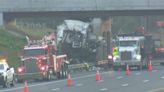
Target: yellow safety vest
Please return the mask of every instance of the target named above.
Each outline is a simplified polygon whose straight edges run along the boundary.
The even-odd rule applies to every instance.
[[[113,54],[112,52],[113,56],[118,55],[119,55],[118,47],[115,47],[113,50]]]

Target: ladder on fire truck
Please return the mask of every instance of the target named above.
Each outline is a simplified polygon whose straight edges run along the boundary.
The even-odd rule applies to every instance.
[[[50,44],[56,46],[55,35],[53,34],[49,34],[51,35],[45,36],[40,40],[31,40],[27,35],[26,37],[28,46],[29,45],[43,45]]]

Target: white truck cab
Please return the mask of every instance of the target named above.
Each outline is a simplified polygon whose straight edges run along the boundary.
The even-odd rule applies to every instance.
[[[117,43],[118,43],[117,45],[119,53],[119,55],[113,57],[113,58],[114,65],[121,66],[125,66],[127,64],[130,66],[139,66],[139,69],[141,65],[142,66],[140,50],[140,47],[144,40],[144,36],[136,36],[124,35],[120,35],[122,36],[118,36],[117,39]]]
[[[14,86],[15,84],[15,75],[14,68],[10,68],[6,60],[7,59],[2,58],[4,59],[0,59],[0,85],[1,85],[6,88],[7,87]]]

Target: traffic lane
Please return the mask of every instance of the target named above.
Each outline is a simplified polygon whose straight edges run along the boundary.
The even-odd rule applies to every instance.
[[[42,82],[44,81],[41,82],[37,81],[39,82],[32,81],[28,82],[28,86],[30,91],[32,88],[32,91],[34,87],[34,89],[37,88],[37,91],[39,86],[39,89],[41,85],[41,89],[42,88],[46,91],[45,89],[49,89],[48,86],[54,84],[54,85],[62,82],[65,81],[64,83],[66,86],[66,79],[61,79],[63,80],[57,80],[49,82]],[[21,84],[17,84],[15,87],[9,88],[4,88],[0,89],[0,92],[22,92],[24,85],[22,82]],[[74,79],[84,78],[87,77],[94,76],[95,75],[95,71],[92,71],[88,72],[81,72],[78,74],[74,74],[71,76],[75,78]],[[44,91],[42,90],[40,91],[38,92],[40,92]],[[44,88],[45,85],[46,88]]]
[[[89,92],[99,92],[104,91],[109,92],[145,92],[150,90],[156,88],[160,87],[164,82],[163,80],[160,80],[161,79],[160,76],[163,76],[163,72],[161,71],[154,70],[153,72],[146,71],[142,71],[141,73],[137,71],[132,71],[131,75],[130,76],[126,76],[125,73],[121,72],[118,74],[115,75],[120,75],[116,77],[116,76],[111,77],[110,73],[102,76],[103,81],[98,82],[92,81],[86,82],[84,86],[76,87],[67,88],[63,90],[60,91],[63,92],[70,92],[75,91],[80,92],[84,91]],[[160,81],[160,84],[159,82],[157,81]],[[159,83],[159,85],[155,85],[158,84]]]
[[[67,92],[84,92],[82,91],[91,92],[99,92],[101,90],[106,90],[105,88],[101,88],[102,86],[101,82],[102,83],[107,80],[102,80],[105,79],[104,77],[106,77],[108,80],[110,84],[107,85],[111,85],[109,86],[113,87],[117,86],[117,84],[113,85],[112,82],[113,84],[116,80],[117,81],[116,77],[113,76],[117,76],[113,73],[112,72],[111,70],[110,72],[102,73],[101,72],[102,79],[101,81],[96,81],[95,78],[95,74],[91,75],[86,75],[88,76],[83,77],[76,79],[78,78],[73,79],[73,85],[70,87],[67,86],[67,84],[66,80],[64,84],[63,82],[59,84],[61,85],[59,86],[54,86],[56,87],[52,86],[52,88],[50,84],[49,87],[51,88],[48,88],[52,90],[50,91],[54,91]],[[116,83],[120,82],[119,84],[123,83],[123,81],[119,81]],[[34,90],[36,91],[38,92],[38,90]]]
[[[159,69],[161,70],[154,70],[151,72],[147,71],[137,72],[139,71],[135,72],[137,71],[131,71],[131,75],[127,76],[124,75],[126,74],[122,75],[121,74],[119,75],[123,77],[119,77],[118,75],[117,79],[120,79],[118,80],[125,82],[122,84],[117,83],[117,81],[113,82],[114,85],[114,83],[118,84],[117,87],[113,88],[112,88],[108,86],[107,87],[108,83],[103,83],[105,84],[101,87],[109,88],[107,89],[111,91],[109,92],[145,92],[152,89],[158,88],[162,86],[163,86],[164,82],[163,79],[164,81],[164,74],[163,70]],[[105,82],[107,82],[106,80]]]
[[[99,90],[104,91],[108,89],[117,91],[117,89],[131,85],[136,85],[138,81],[139,82],[138,84],[142,81],[147,81],[146,78],[150,78],[149,81],[151,78],[153,79],[163,75],[162,72],[163,71],[153,70],[153,72],[143,71],[131,71],[131,75],[130,76],[126,76],[124,71],[116,72],[110,71],[104,75],[103,73],[102,75],[102,79],[105,80],[100,82],[101,84],[102,82],[101,86],[99,83],[95,82],[95,71],[93,74],[85,76],[79,75],[83,77],[73,79],[74,84],[73,87],[67,87],[67,85],[66,80],[62,80],[53,82],[47,82],[43,84],[42,83],[37,85],[30,84],[29,86],[29,90],[32,92],[43,92],[48,90],[48,92],[51,91],[71,92],[73,90],[77,90],[79,92],[79,90],[84,90],[84,88],[87,92],[90,91],[97,91]],[[22,92],[23,88],[22,86],[22,89],[18,89],[14,91],[13,90],[3,91],[6,92]],[[109,89],[107,85],[109,85]],[[101,87],[99,88],[97,89],[97,87]],[[122,89],[118,90],[121,91]],[[104,85],[103,82],[105,83]],[[106,89],[105,86],[107,87]],[[153,73],[153,77],[152,75]],[[96,89],[94,89],[95,87]],[[156,73],[158,74],[155,74]],[[162,75],[159,75],[160,74]],[[79,83],[81,84],[78,84]]]
[[[112,74],[111,76],[111,72],[107,73],[104,75],[102,75],[102,80],[97,82],[95,81],[94,77],[83,80],[79,80],[81,81],[81,85],[79,87],[78,84],[76,84],[71,87],[60,88],[60,91],[58,88],[58,91],[63,92],[79,92],[83,91],[90,92],[100,92],[102,91],[107,92],[111,91],[109,92],[138,92],[138,89],[140,89],[140,91],[139,92],[145,92],[145,90],[150,90],[153,85],[154,87],[153,83],[149,82],[149,80],[153,82],[157,82],[158,77],[162,75],[154,76],[150,77],[150,79],[146,80],[145,79],[149,77],[149,76],[153,74],[148,72],[148,71],[143,71],[145,74],[142,74],[141,72],[141,76],[139,72],[135,72],[130,75],[131,76],[126,76],[123,72],[119,72],[115,74]],[[146,87],[147,88],[143,87],[147,84],[150,84],[151,86]],[[158,75],[156,74],[154,74],[154,75]],[[155,71],[154,73],[156,73]],[[144,75],[146,74],[146,76]],[[158,85],[157,87],[159,87]],[[54,90],[56,90],[55,88]]]
[[[34,92],[41,92],[53,90],[65,89],[69,88],[67,86],[67,80],[60,80],[58,81],[50,82],[33,85],[31,84],[28,85],[29,89],[29,91]],[[73,86],[80,86],[88,84],[90,85],[91,82],[92,84],[95,80],[95,71],[94,73],[89,75],[85,75],[78,77],[73,78]],[[23,90],[23,86],[22,88],[18,87],[20,88],[15,88],[7,90],[0,90],[3,92],[21,92]],[[106,73],[102,73],[100,74],[104,74]],[[80,84],[78,83],[83,82]]]
[[[141,81],[137,83],[129,83],[129,85],[127,86],[125,86],[121,88],[119,88],[115,90],[111,91],[112,92],[149,92],[149,91],[163,87],[164,87],[163,84],[164,84],[164,80],[157,80],[159,79],[153,81],[151,80],[147,80]]]

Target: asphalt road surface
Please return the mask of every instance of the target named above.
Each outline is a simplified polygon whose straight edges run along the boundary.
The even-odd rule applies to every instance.
[[[95,71],[89,72],[85,72],[73,75],[72,76],[73,85],[70,87],[67,86],[67,79],[51,81],[52,82],[28,82],[28,84],[29,92],[148,92],[152,90],[164,87],[164,66],[154,66],[153,69],[153,71],[151,72],[147,70],[137,71],[130,71],[130,75],[129,76],[125,75],[125,71],[110,71],[112,70],[106,71],[100,71],[101,79],[100,81],[95,81]],[[0,88],[0,92],[23,92],[24,84],[18,84],[14,87],[10,88]]]

